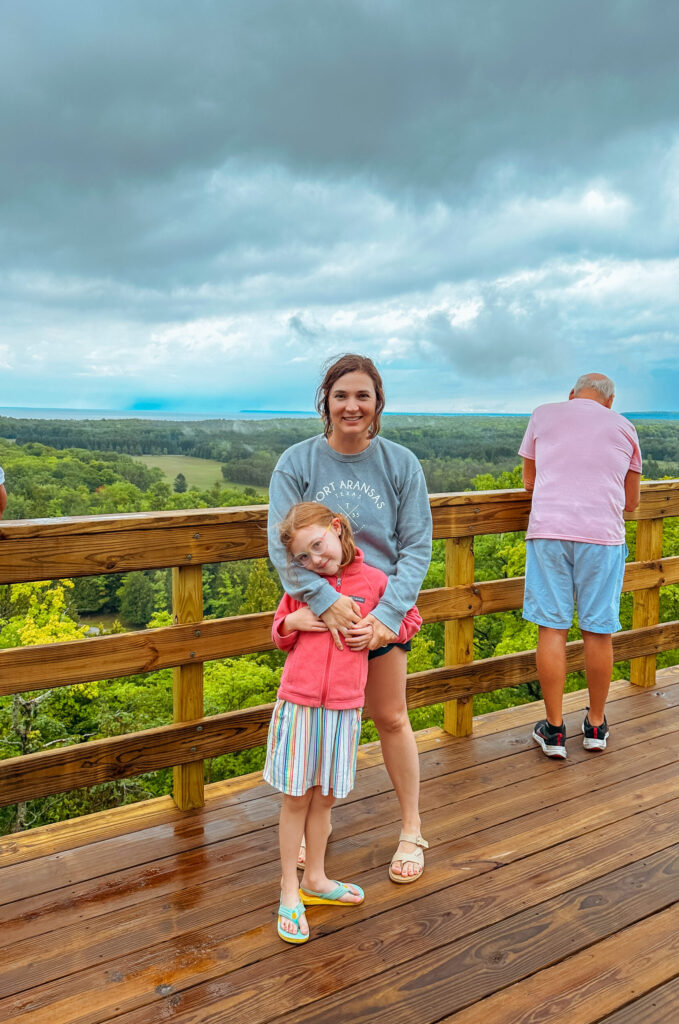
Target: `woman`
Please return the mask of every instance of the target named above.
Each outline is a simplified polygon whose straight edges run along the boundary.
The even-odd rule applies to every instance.
[[[410,645],[395,643],[403,616],[414,605],[431,558],[431,515],[425,480],[418,460],[408,449],[379,437],[380,419],[385,403],[382,379],[370,358],[348,353],[330,365],[316,394],[316,406],[324,424],[324,433],[290,447],[280,458],[271,479],[269,514],[269,553],[287,593],[307,604],[331,632],[337,646],[357,647],[368,633],[370,656],[365,709],[374,721],[380,737],[384,761],[400,803],[403,828],[388,872],[394,882],[412,882],[423,872],[426,843],[420,835],[418,754],[406,707],[406,652]],[[316,574],[299,568],[291,572],[275,526],[298,501],[318,501],[347,516],[367,563],[380,568],[389,578],[384,595],[370,615],[363,616],[360,604]]]

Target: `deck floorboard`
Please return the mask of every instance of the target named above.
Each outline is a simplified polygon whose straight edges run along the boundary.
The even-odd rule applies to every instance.
[[[308,913],[313,940],[301,947],[287,947],[276,937],[278,797],[256,775],[210,787],[204,810],[182,815],[167,798],[0,840],[0,1020],[36,1024],[156,1024],[216,1024],[242,1018],[249,1024],[357,1021],[471,1024],[517,1024],[562,1018],[580,1024],[670,1021],[679,1014],[679,670],[659,672],[655,689],[641,690],[624,682],[614,683],[607,712],[612,735],[605,755],[584,752],[578,735],[587,693],[567,695],[568,761],[546,760],[530,739],[530,725],[541,713],[541,704],[507,709],[476,721],[473,738],[455,739],[434,728],[417,735],[422,775],[423,830],[430,842],[424,878],[412,885],[394,886],[385,874],[398,829],[398,806],[375,744],[361,750],[356,789],[336,810],[328,859],[331,875],[357,881],[367,890],[361,907],[312,907]]]

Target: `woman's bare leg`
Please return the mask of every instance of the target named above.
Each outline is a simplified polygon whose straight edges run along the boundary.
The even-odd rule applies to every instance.
[[[402,831],[416,835],[420,833],[419,794],[420,786],[418,753],[414,735],[408,716],[406,704],[406,682],[407,660],[406,652],[399,648],[394,648],[387,653],[370,661],[366,694],[366,711],[374,720],[381,742],[383,759],[400,804],[402,819]],[[401,841],[398,852],[403,854],[403,860],[394,862],[392,869],[393,873],[405,876],[417,876],[420,872],[420,866],[407,857],[418,848],[413,844]]]

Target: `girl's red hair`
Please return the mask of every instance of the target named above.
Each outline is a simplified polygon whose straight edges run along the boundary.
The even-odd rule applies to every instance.
[[[348,519],[341,513],[334,512],[326,506],[315,502],[301,502],[292,506],[286,516],[279,524],[279,534],[281,540],[291,558],[290,547],[297,531],[309,526],[316,525],[327,527],[331,525],[334,520],[339,520],[343,530],[339,536],[342,554],[341,569],[352,563],[357,554],[351,526]]]

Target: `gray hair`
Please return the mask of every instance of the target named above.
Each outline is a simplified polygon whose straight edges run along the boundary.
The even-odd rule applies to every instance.
[[[595,390],[605,401],[613,396],[615,392],[614,382],[606,376],[588,373],[580,376],[576,382],[574,389],[574,395],[576,396],[582,391],[588,389]]]

